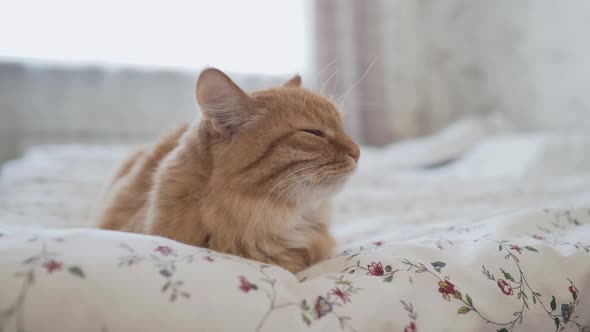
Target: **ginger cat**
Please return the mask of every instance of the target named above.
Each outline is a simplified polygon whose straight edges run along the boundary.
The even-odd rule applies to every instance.
[[[183,125],[162,138],[154,145],[141,148],[123,164],[110,186],[99,223],[100,228],[157,235],[188,244],[279,265],[292,272],[297,272],[317,262],[331,257],[334,241],[328,230],[331,210],[330,200],[356,168],[360,153],[359,147],[344,132],[340,113],[330,100],[301,87],[301,79],[297,75],[281,87],[246,94],[227,76],[217,69],[209,68],[200,73],[196,88],[196,97],[203,116],[202,120],[190,125]]]

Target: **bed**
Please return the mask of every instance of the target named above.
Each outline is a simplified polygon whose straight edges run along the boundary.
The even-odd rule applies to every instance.
[[[0,181],[0,331],[407,331],[590,331],[590,217],[590,139],[583,133],[544,132],[512,134],[489,130],[489,125],[466,119],[433,136],[380,148],[363,148],[359,170],[335,202],[334,233],[340,246],[337,255],[295,275],[278,267],[179,243],[164,238],[92,229],[92,216],[105,182],[130,146],[69,145],[33,147],[21,158],[3,166]]]

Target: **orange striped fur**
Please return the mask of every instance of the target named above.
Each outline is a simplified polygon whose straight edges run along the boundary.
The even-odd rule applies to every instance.
[[[359,147],[344,133],[340,113],[331,101],[300,86],[301,81],[298,75],[281,87],[249,93],[243,91],[221,71],[211,68],[202,72],[197,83],[196,95],[203,117],[191,125],[184,125],[166,135],[153,145],[141,148],[124,163],[111,184],[99,222],[101,228],[164,236],[185,243],[279,265],[295,273],[330,256],[335,244],[329,230],[331,196],[338,191],[355,168],[360,154]]]

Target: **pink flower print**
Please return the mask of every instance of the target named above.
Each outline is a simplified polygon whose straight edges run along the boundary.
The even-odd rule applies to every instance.
[[[318,319],[322,318],[322,317],[331,312],[332,312],[332,304],[325,298],[321,296],[319,296],[316,301],[316,302],[314,306],[315,314]]]
[[[516,245],[511,245],[510,248],[511,250],[515,250],[516,251],[520,254],[521,254],[523,250],[520,246]]]
[[[417,331],[416,326],[417,325],[413,322],[412,322],[404,328],[404,332],[415,332]]]
[[[450,295],[454,295],[452,296],[459,300],[462,296],[461,293],[457,290],[455,289],[455,285],[448,280],[445,280],[438,283],[439,287],[438,291],[442,294],[443,298],[447,301],[450,301]]]
[[[343,303],[351,302],[349,294],[344,292],[337,287],[333,289],[332,289],[330,293],[338,297],[342,300]]]
[[[513,289],[511,285],[506,281],[503,279],[498,279],[497,285],[504,294],[509,296],[513,294]]]
[[[44,263],[43,266],[46,269],[48,273],[52,273],[52,272],[61,270],[63,265],[59,262],[54,260],[49,260]]]
[[[367,266],[368,272],[367,274],[369,275],[378,276],[383,276],[384,272],[383,266],[381,262],[372,262],[371,264]]]
[[[256,290],[258,289],[257,285],[256,285],[252,283],[246,278],[243,276],[239,276],[240,284],[239,288],[245,293],[247,293],[251,290]]]
[[[160,252],[161,254],[165,256],[172,255],[174,254],[173,249],[167,246],[158,246],[154,251]]]

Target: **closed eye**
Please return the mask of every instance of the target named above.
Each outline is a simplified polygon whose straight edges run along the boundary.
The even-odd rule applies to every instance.
[[[300,129],[300,131],[308,133],[319,137],[323,137],[325,136],[323,132],[321,130],[307,129]]]

